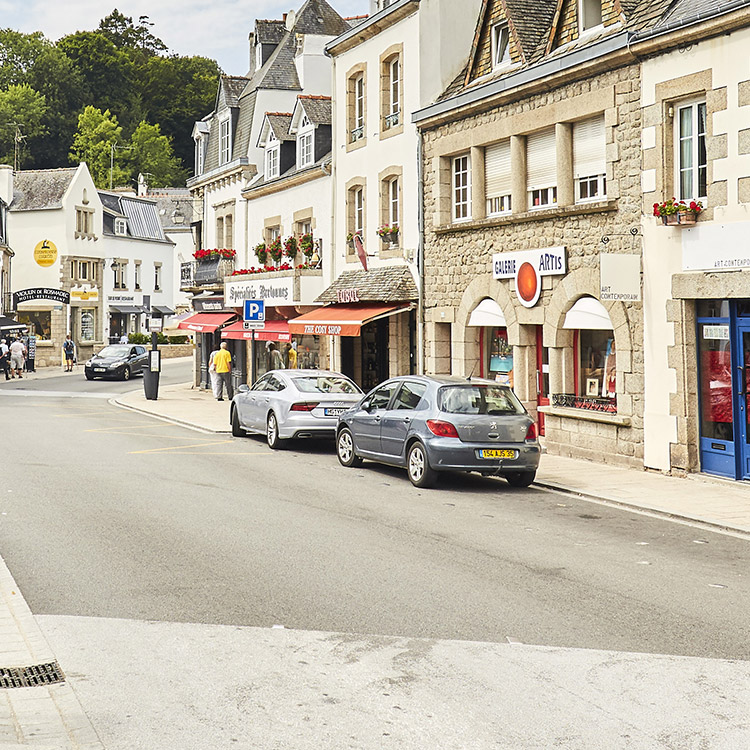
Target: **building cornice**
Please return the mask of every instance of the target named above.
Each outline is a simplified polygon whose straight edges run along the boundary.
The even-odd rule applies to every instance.
[[[202,187],[206,187],[214,183],[231,178],[235,178],[249,169],[255,169],[255,165],[251,165],[248,157],[241,157],[226,164],[188,179],[186,183],[187,188],[192,191]]]
[[[321,178],[330,176],[331,172],[326,170],[326,165],[330,171],[330,162],[295,174],[254,188],[246,188],[241,193],[243,198],[250,200],[273,194],[282,192],[287,189],[295,187]]]

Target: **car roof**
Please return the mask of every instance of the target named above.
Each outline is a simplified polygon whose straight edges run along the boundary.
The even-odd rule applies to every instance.
[[[482,384],[492,385],[504,387],[509,387],[490,379],[475,377],[466,377],[451,375],[404,375],[388,379],[394,381],[410,380],[425,381],[442,385],[459,385]]]

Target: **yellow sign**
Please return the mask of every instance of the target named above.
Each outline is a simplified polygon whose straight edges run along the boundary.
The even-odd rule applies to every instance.
[[[52,265],[56,262],[58,256],[58,252],[55,244],[48,240],[43,240],[36,245],[34,249],[34,259],[39,266],[48,267]]]
[[[82,286],[72,288],[70,293],[72,298],[78,299],[82,301],[98,301],[99,297],[97,288],[86,285],[80,285]]]

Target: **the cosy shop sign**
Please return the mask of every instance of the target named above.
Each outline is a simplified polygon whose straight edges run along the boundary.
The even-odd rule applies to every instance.
[[[493,254],[493,279],[514,279],[518,300],[523,306],[531,308],[537,303],[541,292],[541,276],[565,275],[567,271],[565,246],[531,250]]]

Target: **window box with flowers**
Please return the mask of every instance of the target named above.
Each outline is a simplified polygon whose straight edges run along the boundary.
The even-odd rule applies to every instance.
[[[360,230],[355,232],[351,232],[347,234],[347,242],[348,246],[352,251],[356,248],[354,243],[355,237],[359,237],[360,241],[363,241],[362,233]]]
[[[223,259],[228,260],[234,259],[236,255],[236,251],[233,249],[223,248],[225,249],[199,249],[193,253],[193,257],[200,262],[219,260]]]
[[[672,226],[683,225],[695,225],[698,215],[705,209],[700,201],[694,201],[686,202],[682,200],[677,201],[674,197],[661,203],[654,203],[653,208],[653,215],[661,219],[662,224]]]
[[[390,225],[386,224],[379,227],[377,231],[378,235],[386,246],[393,246],[398,244],[399,232],[399,224]]]
[[[247,269],[241,269],[235,270],[232,274],[233,276],[244,275],[250,275],[281,272],[292,272],[297,273],[301,271],[313,270],[317,270],[313,264],[305,263],[295,265],[285,262],[278,265],[268,265]]]

